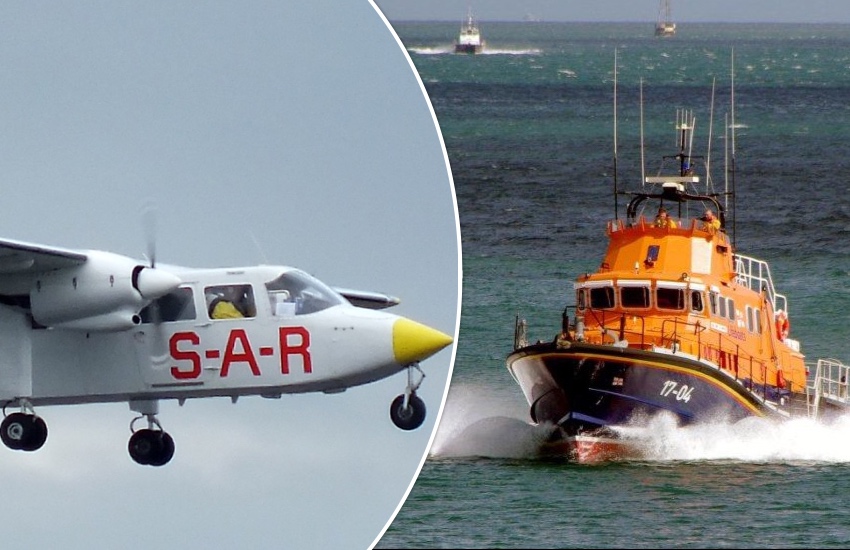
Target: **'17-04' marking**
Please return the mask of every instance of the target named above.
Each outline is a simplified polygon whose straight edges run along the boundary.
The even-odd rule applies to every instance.
[[[660,393],[661,396],[668,397],[668,396],[673,397],[678,401],[690,402],[689,401],[694,388],[683,384],[679,385],[677,382],[670,380],[665,381]]]

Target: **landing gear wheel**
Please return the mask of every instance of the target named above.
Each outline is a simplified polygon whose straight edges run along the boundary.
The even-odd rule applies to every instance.
[[[175,448],[174,442],[172,438],[168,433],[161,430],[145,429],[141,429],[133,433],[128,444],[128,450],[131,457],[137,463],[142,465],[161,466],[169,462],[173,456]]]
[[[0,425],[0,438],[7,447],[14,450],[21,450],[30,452],[40,449],[46,441],[47,435],[47,426],[43,419],[32,414],[18,412],[7,415]]]
[[[46,423],[41,417],[30,415],[31,417],[31,424],[28,429],[28,433],[25,439],[25,443],[22,450],[31,452],[40,449],[46,441],[48,432]]]
[[[397,396],[393,401],[390,407],[390,416],[394,424],[399,428],[405,430],[413,430],[421,426],[425,419],[426,415],[426,407],[424,401],[418,397],[415,393],[411,393],[408,402],[407,407],[404,406],[404,394]]]

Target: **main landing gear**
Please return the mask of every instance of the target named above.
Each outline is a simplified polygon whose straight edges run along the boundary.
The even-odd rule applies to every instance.
[[[0,439],[10,449],[30,452],[40,449],[44,444],[47,438],[48,432],[46,423],[42,418],[36,415],[31,405],[23,400],[20,407],[20,412],[16,412],[6,415],[4,406],[4,418],[0,426]]]
[[[419,387],[424,379],[425,375],[419,367],[417,363],[413,363],[407,366],[408,376],[408,382],[404,393],[396,397],[391,404],[390,409],[390,415],[391,419],[396,426],[403,430],[413,430],[421,426],[425,419],[426,415],[426,407],[424,401],[416,395],[416,391]],[[416,382],[413,381],[414,369],[418,372],[420,376]]]
[[[155,466],[162,466],[168,463],[173,456],[175,449],[174,441],[170,435],[163,430],[156,416],[158,412],[158,401],[130,401],[131,409],[142,414],[131,421],[130,428],[132,435],[128,443],[128,450],[131,457],[137,464]],[[135,423],[143,418],[147,419],[148,428],[135,430]]]

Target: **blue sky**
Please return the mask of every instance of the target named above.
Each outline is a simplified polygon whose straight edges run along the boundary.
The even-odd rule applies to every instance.
[[[529,15],[548,21],[656,21],[660,3],[656,0],[432,0],[425,1],[409,0],[377,0],[377,4],[390,21],[419,20],[437,20],[460,21],[471,7],[478,19],[484,21],[491,20],[518,21]],[[830,0],[810,0],[803,2],[796,0],[671,0],[672,18],[679,23],[696,22],[831,22],[850,23],[850,2]]]
[[[151,201],[157,209],[157,259],[160,264],[212,267],[270,264],[298,266],[334,286],[385,292],[403,299],[394,312],[451,334],[456,333],[459,295],[459,238],[451,177],[431,107],[405,53],[370,2],[184,1],[105,1],[9,3],[0,19],[0,61],[5,75],[0,110],[0,190],[4,203],[0,237],[70,248],[107,250],[140,259],[146,250],[142,212]],[[189,400],[183,407],[163,401],[159,419],[176,441],[175,459],[160,470],[138,466],[126,454],[131,412],[126,404],[40,407],[51,432],[43,449],[29,455],[0,447],[0,482],[8,496],[0,508],[6,526],[5,545],[53,548],[178,548],[367,547],[377,537],[399,505],[423,459],[444,396],[453,354],[448,348],[421,364],[427,376],[419,393],[429,407],[428,421],[416,432],[401,432],[389,422],[389,404],[407,383],[405,374],[336,395],[292,395],[275,401],[258,398]]]

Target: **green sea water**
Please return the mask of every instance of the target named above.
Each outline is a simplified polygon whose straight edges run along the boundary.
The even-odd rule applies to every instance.
[[[573,302],[573,278],[597,267],[606,246],[604,223],[613,216],[613,73],[615,50],[618,64],[618,180],[623,186],[640,180],[641,94],[647,167],[654,170],[661,155],[675,153],[673,125],[677,108],[693,109],[698,121],[694,148],[711,158],[716,186],[736,189],[735,243],[741,253],[768,261],[777,290],[788,297],[791,331],[809,360],[828,357],[850,361],[850,25],[682,24],[675,38],[657,39],[648,24],[480,23],[488,49],[480,56],[451,54],[457,24],[393,22],[427,88],[444,136],[454,178],[461,223],[464,274],[462,319],[451,389],[432,452],[408,498],[377,548],[522,547],[571,548],[850,547],[850,416],[827,425],[803,418],[778,426],[763,420],[682,428],[660,419],[646,434],[654,446],[650,460],[587,467],[532,458],[541,434],[529,421],[525,399],[505,368],[517,315],[527,318],[532,339],[551,339],[559,328],[562,309]],[[735,180],[723,175],[734,145],[723,129],[730,121],[734,62]]]

